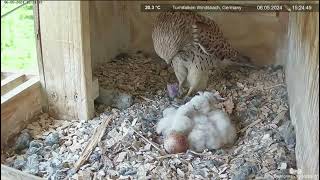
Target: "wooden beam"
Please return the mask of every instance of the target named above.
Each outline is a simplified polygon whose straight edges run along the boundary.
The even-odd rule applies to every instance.
[[[10,139],[19,133],[33,118],[35,116],[41,113],[41,96],[39,78],[35,77],[18,86],[12,90],[2,96],[1,97],[1,149],[3,149]]]
[[[9,76],[10,76],[16,73],[10,72],[1,72],[1,80],[2,80],[8,77]]]
[[[313,13],[289,13],[288,40],[288,54],[286,64],[286,77],[290,108],[290,113],[291,119],[295,128],[296,136],[296,155],[297,167],[301,170],[301,174],[298,177],[298,179],[319,179],[319,15],[318,11]]]
[[[41,43],[44,83],[44,87],[48,98],[49,114],[54,117],[60,119],[90,119],[94,114],[94,104],[92,96],[92,75],[91,60],[90,37],[89,6],[88,1],[42,1],[39,5],[40,27]]]
[[[46,90],[45,78],[42,54],[41,36],[40,25],[39,6],[39,0],[35,0],[34,3],[33,9],[34,19],[34,23],[35,35],[36,45],[37,61],[39,77],[42,88],[41,87],[42,101],[42,111],[44,112],[48,112],[48,99],[47,94],[45,90]]]
[[[2,164],[1,165],[1,180],[44,180],[44,178],[42,178],[26,173],[10,167],[6,166]]]
[[[18,73],[19,74],[14,74],[2,80],[1,81],[1,96],[13,89],[24,82],[26,80],[26,76],[24,74]]]
[[[99,96],[99,85],[98,78],[94,76],[93,78],[92,87],[93,85],[92,92],[92,98],[95,99]]]

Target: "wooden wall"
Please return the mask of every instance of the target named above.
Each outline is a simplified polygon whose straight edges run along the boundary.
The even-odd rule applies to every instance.
[[[124,9],[125,7],[125,2],[105,1],[90,1],[90,29],[92,60],[96,62],[100,62],[107,61],[118,53],[128,49],[127,45],[129,40],[129,31],[127,22],[125,18],[125,13]]]
[[[158,13],[141,12],[140,7],[141,1],[94,1],[90,1],[90,8],[91,36],[91,43],[93,64],[110,60],[110,58],[115,56],[118,52],[128,52],[140,50],[150,53],[154,53],[151,35],[153,21]],[[252,57],[257,64],[273,64],[276,60],[276,51],[281,35],[281,25],[278,18],[275,14],[241,13],[202,13],[215,20],[221,27],[226,37],[230,39],[231,43],[242,52]]]
[[[319,169],[319,12],[315,13],[290,13],[289,16],[288,52],[286,68],[286,77],[288,89],[290,108],[290,115],[295,127],[296,137],[296,155],[298,168],[302,170],[301,180],[306,178],[319,179]]]
[[[41,82],[48,100],[49,114],[56,118],[63,119],[90,119],[94,114],[94,105],[92,95],[93,88],[92,79],[90,36],[89,1],[42,1],[37,9],[39,19],[36,19],[39,40],[42,48],[37,52],[41,54],[39,62],[41,73]]]

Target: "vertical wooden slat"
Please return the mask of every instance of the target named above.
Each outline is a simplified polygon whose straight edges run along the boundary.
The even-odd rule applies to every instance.
[[[319,179],[319,99],[319,13],[289,13],[288,40],[288,55],[286,65],[286,71],[288,90],[290,109],[290,115],[296,131],[296,153],[297,165],[301,172],[300,179],[310,178],[315,179]]]
[[[48,97],[49,114],[56,118],[65,119],[88,119],[92,117],[94,108],[93,101],[91,97],[92,81],[91,56],[90,51],[90,33],[89,8],[88,1],[42,1],[39,5],[40,27],[42,54],[45,83],[45,90]]]
[[[91,45],[90,28],[91,30],[89,7],[89,1],[81,1],[80,6],[81,18],[80,16],[81,28],[82,53],[83,59],[82,57],[82,62],[84,65],[82,71],[82,79],[84,79],[86,84],[85,85],[85,89],[84,91],[86,103],[80,104],[84,106],[79,108],[82,109],[86,109],[87,111],[82,112],[79,117],[84,117],[81,119],[88,119],[93,117],[94,113],[94,99],[96,99],[92,97],[92,94],[94,90],[93,84],[93,80],[91,58]]]
[[[39,0],[35,0],[34,3],[33,9],[34,17],[34,23],[36,47],[37,58],[38,70],[39,77],[41,85],[42,103],[42,111],[44,112],[48,112],[48,102],[47,95],[45,92],[45,78],[43,62],[42,53],[41,36],[40,25],[39,6]]]
[[[288,31],[289,13],[287,12],[279,12],[278,15],[279,27],[280,25],[279,37],[277,40],[276,45],[277,49],[276,54],[276,58],[275,65],[280,65],[285,66],[287,57],[288,55],[288,48],[287,50],[288,44]]]

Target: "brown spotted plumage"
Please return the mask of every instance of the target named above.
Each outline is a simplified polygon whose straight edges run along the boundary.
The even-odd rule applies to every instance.
[[[179,86],[180,94],[183,86],[188,86],[189,90],[187,96],[191,95],[195,92],[206,89],[209,76],[209,69],[217,66],[221,64],[250,64],[250,60],[247,56],[242,56],[238,51],[234,49],[226,39],[216,23],[210,19],[193,12],[163,12],[158,15],[154,24],[152,35],[153,42],[156,53],[169,64],[173,66],[177,78],[179,82]]]

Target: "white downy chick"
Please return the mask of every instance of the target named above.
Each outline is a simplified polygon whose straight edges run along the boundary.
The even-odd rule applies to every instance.
[[[222,142],[221,146],[229,145],[233,144],[236,138],[236,129],[234,125],[231,121],[226,113],[220,110],[216,110],[218,111],[213,111],[208,114],[209,122],[210,120],[212,124],[214,124],[218,133],[221,138],[221,142]]]
[[[210,104],[213,105],[220,102],[221,101],[226,100],[220,96],[218,92],[212,93],[214,92],[210,92],[206,91],[201,94],[206,97],[207,98],[208,98]]]
[[[169,134],[169,130],[171,129],[172,125],[172,118],[168,117],[164,117],[160,119],[158,123],[156,128],[156,132],[159,134],[163,134],[164,135]]]
[[[181,106],[177,109],[172,107],[168,108],[163,111],[163,117],[157,125],[157,133],[166,136],[173,131],[181,132],[187,136],[191,149],[200,152],[206,149],[212,150],[213,149],[218,149],[226,145],[233,143],[236,137],[236,133],[235,128],[231,122],[227,114],[222,111],[216,109],[214,106],[216,103],[223,99],[218,94],[210,92],[199,92],[199,95],[195,96],[186,104]]]
[[[215,109],[215,106],[213,106],[219,102],[219,101],[223,100],[219,94],[211,92],[206,91],[204,92],[198,92],[198,95],[197,95],[191,99],[188,103],[192,104],[194,107],[198,112],[206,114]]]
[[[189,102],[187,102],[187,103],[183,105],[178,108],[176,113],[180,115],[185,116],[191,117],[192,115],[195,111],[195,109],[193,105]]]
[[[195,114],[197,114],[197,109],[195,109],[195,105],[191,102],[187,102],[186,104],[181,106],[177,109],[173,118],[172,126],[171,127],[169,131],[171,132],[172,131],[180,132],[186,135],[187,135],[190,133],[194,126],[194,122],[193,117],[194,119]],[[201,102],[205,102],[205,100],[200,100],[198,106],[201,106]]]
[[[203,92],[202,94],[197,95],[192,98],[187,104],[191,104],[194,108],[195,110],[200,112],[203,113],[208,113],[210,111],[211,107],[209,101],[209,99],[207,97],[203,96]]]
[[[212,111],[206,115],[202,114],[203,115],[199,114],[194,117],[195,124],[193,128],[188,137],[189,144],[192,149],[198,152],[201,152],[206,149],[212,150],[213,149],[218,149],[223,147],[234,142],[236,136],[235,129],[233,125],[228,117],[224,112],[220,111]]]
[[[199,152],[204,150],[205,148],[206,150],[206,146],[208,126],[209,122],[207,117],[203,115],[198,115],[194,117],[194,123],[195,123],[194,127],[188,136],[188,141],[191,149]]]
[[[160,119],[158,123],[156,128],[156,132],[159,134],[167,134],[167,131],[171,128],[173,121],[173,117],[175,113],[177,110],[177,109],[173,107],[168,107],[170,108],[166,108],[163,112],[163,118]]]
[[[186,135],[188,135],[192,129],[194,125],[194,122],[189,117],[176,113],[176,116],[175,114],[174,119],[171,128],[170,127],[169,132],[175,131],[178,132],[182,133]]]
[[[159,122],[157,125],[157,126],[156,130],[158,134],[162,134],[165,136],[169,134],[169,133],[173,131],[180,132],[187,135],[192,129],[194,123],[188,116],[184,115],[190,111],[185,111],[187,110],[187,106],[184,107],[180,107],[179,109],[171,108],[169,108],[165,109],[163,113],[163,117]]]
[[[174,114],[177,110],[175,107],[170,107],[166,108],[163,112],[163,117],[166,117]]]

